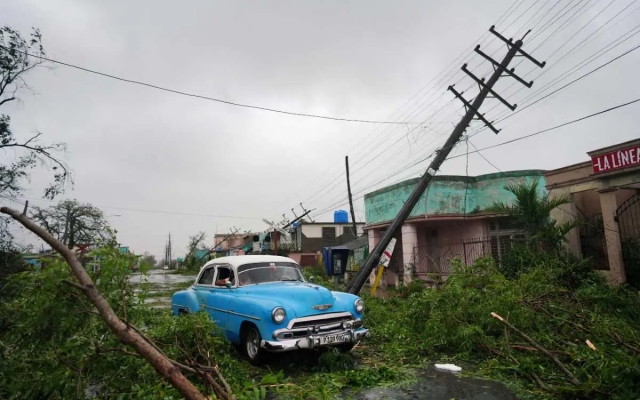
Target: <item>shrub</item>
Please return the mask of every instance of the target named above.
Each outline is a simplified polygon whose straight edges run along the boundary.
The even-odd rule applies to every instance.
[[[561,398],[631,398],[640,391],[640,367],[638,356],[640,345],[640,305],[637,295],[627,290],[609,287],[590,270],[582,274],[583,264],[575,264],[575,260],[529,255],[530,265],[511,279],[506,279],[489,258],[479,260],[470,267],[458,262],[444,286],[440,290],[427,289],[411,293],[407,299],[367,299],[368,310],[364,320],[373,331],[372,341],[380,348],[406,358],[429,355],[470,361],[479,366],[478,374],[508,382],[521,382],[527,386],[526,391],[536,399],[548,395],[536,384],[536,378]],[[556,353],[559,359],[582,383],[576,387],[569,383],[565,375],[551,360],[514,332],[505,330],[505,326],[490,316],[491,311],[497,313],[549,351]],[[595,352],[585,345],[587,338],[596,345]]]

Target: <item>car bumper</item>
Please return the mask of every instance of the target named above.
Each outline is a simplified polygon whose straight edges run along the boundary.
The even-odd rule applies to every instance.
[[[327,334],[310,335],[302,338],[269,341],[263,340],[261,342],[261,346],[264,350],[272,352],[280,352],[293,351],[303,349],[312,349],[324,347],[328,347],[343,344],[355,343],[370,336],[369,330],[365,328],[360,328],[356,329],[349,329]],[[323,342],[323,338],[333,336],[335,335],[347,335],[349,339],[341,342],[327,343]]]

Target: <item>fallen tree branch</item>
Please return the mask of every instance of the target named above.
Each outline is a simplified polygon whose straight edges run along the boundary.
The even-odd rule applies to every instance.
[[[539,351],[546,355],[549,358],[566,374],[570,382],[575,385],[580,385],[580,382],[567,368],[554,354],[545,349],[526,334],[515,327],[510,323],[506,321],[499,315],[494,312],[491,312],[491,316],[499,321],[505,325],[510,329],[519,335],[528,342]]]
[[[591,334],[590,330],[574,322],[560,317],[555,315],[547,310],[543,307],[538,307],[532,306],[535,310],[544,312],[546,314],[550,317],[556,319],[569,325],[587,334]],[[607,337],[608,336],[615,341],[620,345],[635,353],[640,354],[640,346],[634,347],[624,342],[616,332],[612,333],[607,333]],[[592,324],[590,320],[585,319],[586,323]]]
[[[74,252],[67,248],[64,244],[57,240],[43,228],[33,222],[24,214],[7,207],[1,207],[0,212],[10,216],[47,243],[64,258],[82,288],[82,291],[91,303],[95,306],[104,322],[123,344],[131,347],[141,356],[166,380],[185,398],[189,400],[206,400],[205,396],[183,375],[178,367],[162,353],[151,345],[134,330],[130,329],[116,314],[108,302],[97,289],[91,278],[77,258]]]
[[[533,373],[531,373],[531,375],[540,388],[545,391],[550,391],[549,387],[545,384],[537,374]]]
[[[82,291],[83,292],[87,291],[87,287],[83,286],[71,281],[66,280],[62,280],[61,282],[67,285]],[[101,315],[97,313],[96,313],[94,314]]]

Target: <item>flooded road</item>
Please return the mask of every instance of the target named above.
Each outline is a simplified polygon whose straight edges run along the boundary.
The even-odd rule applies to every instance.
[[[134,291],[140,292],[140,286],[144,285],[147,290],[148,298],[144,301],[154,308],[170,308],[171,295],[175,292],[190,286],[195,281],[195,275],[185,275],[174,272],[176,271],[156,270],[150,270],[147,275],[143,276],[139,273],[129,274],[129,281],[135,286],[139,286]]]

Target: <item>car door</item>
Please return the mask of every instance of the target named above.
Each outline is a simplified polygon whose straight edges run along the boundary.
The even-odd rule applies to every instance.
[[[205,306],[212,319],[220,329],[226,330],[229,318],[229,307],[231,297],[235,295],[236,279],[233,269],[230,265],[221,264],[215,266],[215,273],[212,286],[209,289],[210,294],[205,298]],[[229,281],[229,286],[223,281]]]
[[[204,309],[203,305],[206,305],[207,301],[207,297],[211,294],[211,288],[213,287],[215,271],[215,266],[211,265],[204,268],[201,272],[196,283],[193,288],[197,299],[200,311]]]

